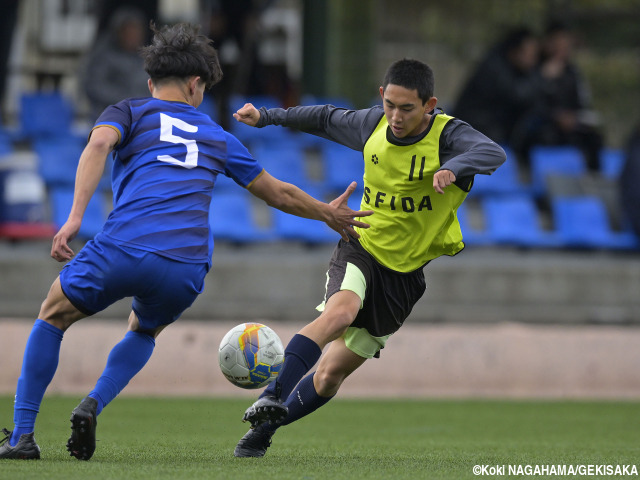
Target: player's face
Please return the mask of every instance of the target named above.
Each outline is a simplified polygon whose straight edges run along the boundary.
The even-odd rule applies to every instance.
[[[410,90],[397,85],[390,84],[384,89],[380,86],[380,91],[383,101],[383,105],[386,118],[394,136],[401,138],[417,135],[421,133],[427,128],[430,118],[428,114],[435,106],[437,99],[433,97],[423,105],[422,100],[419,98],[417,90]]]

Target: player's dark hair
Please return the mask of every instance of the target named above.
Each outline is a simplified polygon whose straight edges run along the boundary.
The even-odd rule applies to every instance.
[[[422,101],[423,105],[433,96],[435,83],[434,76],[432,69],[426,64],[417,60],[409,59],[404,59],[394,62],[388,69],[384,77],[383,84],[383,90],[390,84],[401,86],[409,90],[417,90],[418,96]]]
[[[217,52],[209,38],[199,33],[199,26],[187,23],[179,23],[171,26],[166,25],[158,29],[152,22],[150,27],[154,34],[151,44],[141,49],[141,55],[144,61],[144,68],[154,83],[173,78],[184,78],[192,76],[200,76],[208,89],[220,81],[223,76],[219,61]]]

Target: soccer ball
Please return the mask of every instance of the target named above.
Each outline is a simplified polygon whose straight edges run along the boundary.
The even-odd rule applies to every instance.
[[[233,384],[244,389],[255,389],[264,387],[276,378],[284,362],[284,348],[280,339],[272,329],[262,324],[256,323],[243,323],[231,329],[222,339],[219,349],[219,363],[222,373]]]

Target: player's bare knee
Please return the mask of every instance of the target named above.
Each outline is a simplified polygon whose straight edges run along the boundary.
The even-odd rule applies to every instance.
[[[335,309],[323,316],[322,319],[325,324],[327,333],[331,340],[331,341],[336,339],[343,335],[354,320],[353,316],[347,309]]]
[[[58,301],[58,299],[47,297],[42,304],[38,315],[38,319],[42,320],[52,325],[61,330],[66,331],[72,324],[87,316],[80,312],[67,301]]]
[[[74,323],[79,319],[70,316],[62,314],[60,315],[51,315],[43,314],[42,310],[38,317],[41,320],[63,331],[65,331]]]

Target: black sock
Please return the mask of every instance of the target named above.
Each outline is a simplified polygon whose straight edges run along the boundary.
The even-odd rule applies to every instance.
[[[320,357],[322,352],[320,348],[314,341],[303,335],[297,334],[290,341],[285,350],[285,355],[284,364],[276,380],[269,385],[260,396],[261,397],[268,395],[281,399],[287,399],[292,391],[304,375],[313,367]]]
[[[287,425],[313,412],[330,401],[334,397],[323,397],[317,394],[313,381],[315,372],[303,379],[289,396],[284,404],[288,407],[288,414],[282,424],[278,425],[265,424],[263,428],[274,431],[280,426]]]

